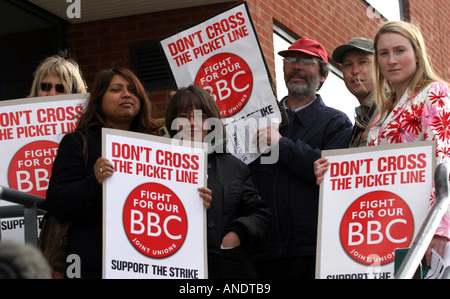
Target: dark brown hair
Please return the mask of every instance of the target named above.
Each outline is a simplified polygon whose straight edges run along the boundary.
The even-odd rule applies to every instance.
[[[133,120],[130,127],[130,131],[153,134],[157,135],[158,129],[158,125],[151,115],[151,103],[142,84],[131,70],[124,68],[117,68],[113,69],[106,69],[97,74],[96,78],[90,92],[90,96],[85,110],[81,116],[77,125],[77,129],[89,133],[89,129],[94,126],[97,127],[109,127],[101,108],[103,97],[112,79],[116,75],[120,75],[130,82],[132,92],[136,95],[140,102],[140,110],[136,117]]]
[[[194,108],[202,111],[208,119],[220,120],[220,111],[216,103],[211,95],[206,90],[199,86],[195,85],[189,85],[191,86],[179,89],[172,98],[167,109],[165,119],[166,127],[171,137],[172,137],[178,132],[170,127],[172,123],[180,114],[190,112]],[[219,125],[223,126],[221,120]]]

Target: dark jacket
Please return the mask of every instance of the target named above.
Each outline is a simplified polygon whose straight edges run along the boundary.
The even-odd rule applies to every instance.
[[[266,201],[271,209],[273,225],[263,251],[255,257],[260,260],[288,256],[316,255],[317,226],[319,195],[319,187],[316,183],[313,163],[321,157],[321,151],[328,149],[347,148],[352,134],[352,124],[348,117],[343,112],[326,106],[318,94],[316,98],[308,107],[296,112],[289,111],[290,115],[290,124],[280,127],[280,133],[283,137],[279,140],[279,157],[277,162],[273,164],[262,164],[259,159],[250,164],[253,179],[264,201]]]
[[[210,259],[210,273],[211,278],[233,277],[232,275],[247,277],[247,268],[241,268],[248,259],[246,251],[248,246],[255,246],[263,241],[269,225],[269,212],[266,205],[259,196],[250,176],[250,172],[247,165],[231,155],[227,154],[211,153],[208,158],[208,186],[213,192],[213,201],[207,215],[208,258]],[[59,218],[73,220],[70,237],[69,254],[74,253],[81,257],[81,278],[101,278],[102,244],[102,186],[96,181],[93,171],[93,167],[96,161],[101,155],[101,131],[88,137],[87,166],[84,161],[83,148],[83,139],[80,133],[76,132],[65,135],[60,144],[57,156],[53,164],[52,175],[47,193],[47,210]],[[222,239],[229,231],[234,231],[239,235],[242,245],[238,248],[224,252],[220,247]],[[237,262],[237,266],[233,266],[230,262],[230,258]]]
[[[208,188],[212,190],[212,201],[211,206],[207,213],[207,229],[209,272],[210,278],[249,278],[245,272],[251,269],[238,269],[242,267],[251,267],[247,252],[249,248],[254,248],[263,243],[270,224],[270,214],[267,206],[261,198],[253,183],[248,166],[230,154],[214,153],[208,155]],[[240,248],[221,250],[222,238],[230,231],[236,232],[241,240]]]
[[[69,254],[75,253],[79,255],[81,263],[81,278],[101,278],[102,244],[102,187],[97,181],[93,172],[93,166],[101,154],[101,130],[99,132],[88,137],[87,163],[85,163],[83,152],[83,138],[79,132],[70,133],[64,136],[60,143],[57,155],[54,162],[46,200],[47,210],[58,218],[63,219],[72,219],[69,248]]]

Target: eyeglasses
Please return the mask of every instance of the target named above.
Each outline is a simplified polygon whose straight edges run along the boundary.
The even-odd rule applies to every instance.
[[[64,85],[60,84],[56,84],[54,85],[51,83],[42,83],[40,84],[40,88],[42,91],[49,92],[54,86],[57,93],[65,93]]]
[[[298,59],[294,57],[288,57],[284,58],[284,63],[291,67],[294,67],[297,62],[299,62],[300,66],[304,68],[312,68],[317,62],[316,60],[308,58],[302,58]]]
[[[191,115],[183,113],[177,116],[177,118],[180,118],[187,119],[189,122],[191,118],[195,120],[199,120],[206,121],[204,120],[208,119],[208,115],[204,114],[205,113],[199,114]]]

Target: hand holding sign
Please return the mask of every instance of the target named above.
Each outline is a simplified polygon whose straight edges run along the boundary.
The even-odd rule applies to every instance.
[[[107,159],[103,157],[100,157],[96,162],[94,166],[94,174],[98,183],[102,184],[104,180],[108,177],[112,176],[114,172],[114,167],[112,163]]]
[[[202,232],[205,228],[205,208],[210,206],[212,195],[211,190],[205,187],[206,183],[205,171],[206,152],[201,144],[195,144],[193,148],[173,143],[171,139],[119,130],[103,129],[104,157],[99,159],[94,167],[96,175],[109,176],[114,170],[114,175],[103,181],[104,209],[104,257],[103,272],[105,278],[203,278],[206,274],[205,270],[206,238]],[[126,265],[136,265],[126,270],[119,265],[126,261]]]
[[[394,278],[394,267],[395,249],[408,247],[426,215],[433,183],[434,155],[434,142],[419,142],[415,144],[401,144],[368,148],[354,148],[342,150],[323,151],[324,158],[318,159],[314,166],[316,176],[321,188],[321,194],[318,245],[317,278]]]
[[[220,110],[221,119],[227,128],[226,132],[229,142],[227,150],[247,164],[257,159],[264,150],[250,146],[252,136],[248,137],[246,131],[257,131],[259,119],[267,120],[265,123],[281,123],[281,115],[271,83],[270,73],[267,68],[247,6],[243,3],[192,27],[188,28],[161,41],[161,45],[163,49],[176,83],[179,88],[195,84],[201,86],[212,94]],[[274,163],[270,159],[266,163]]]
[[[319,159],[314,162],[314,171],[316,178],[316,184],[319,185],[321,184],[324,178],[324,173],[328,170],[330,163],[327,158],[324,157]]]
[[[203,198],[203,203],[207,211],[210,208],[212,200],[212,190],[206,187],[201,187],[197,189],[200,193],[200,197]]]

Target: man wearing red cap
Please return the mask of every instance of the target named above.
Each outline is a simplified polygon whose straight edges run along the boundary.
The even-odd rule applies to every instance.
[[[263,248],[253,255],[256,268],[260,278],[314,278],[315,268],[319,191],[314,173],[314,161],[321,157],[321,150],[348,147],[352,132],[352,123],[343,112],[326,106],[317,92],[325,81],[328,75],[327,52],[321,44],[307,37],[303,37],[292,44],[287,50],[277,53],[284,58],[284,77],[288,91],[288,96],[282,99],[281,104],[285,109],[289,119],[289,123],[280,127],[279,131],[272,127],[263,128],[258,131],[258,141],[279,149],[279,160],[272,164],[263,164],[260,159],[250,164],[253,178],[263,198],[271,208],[273,225]]]

